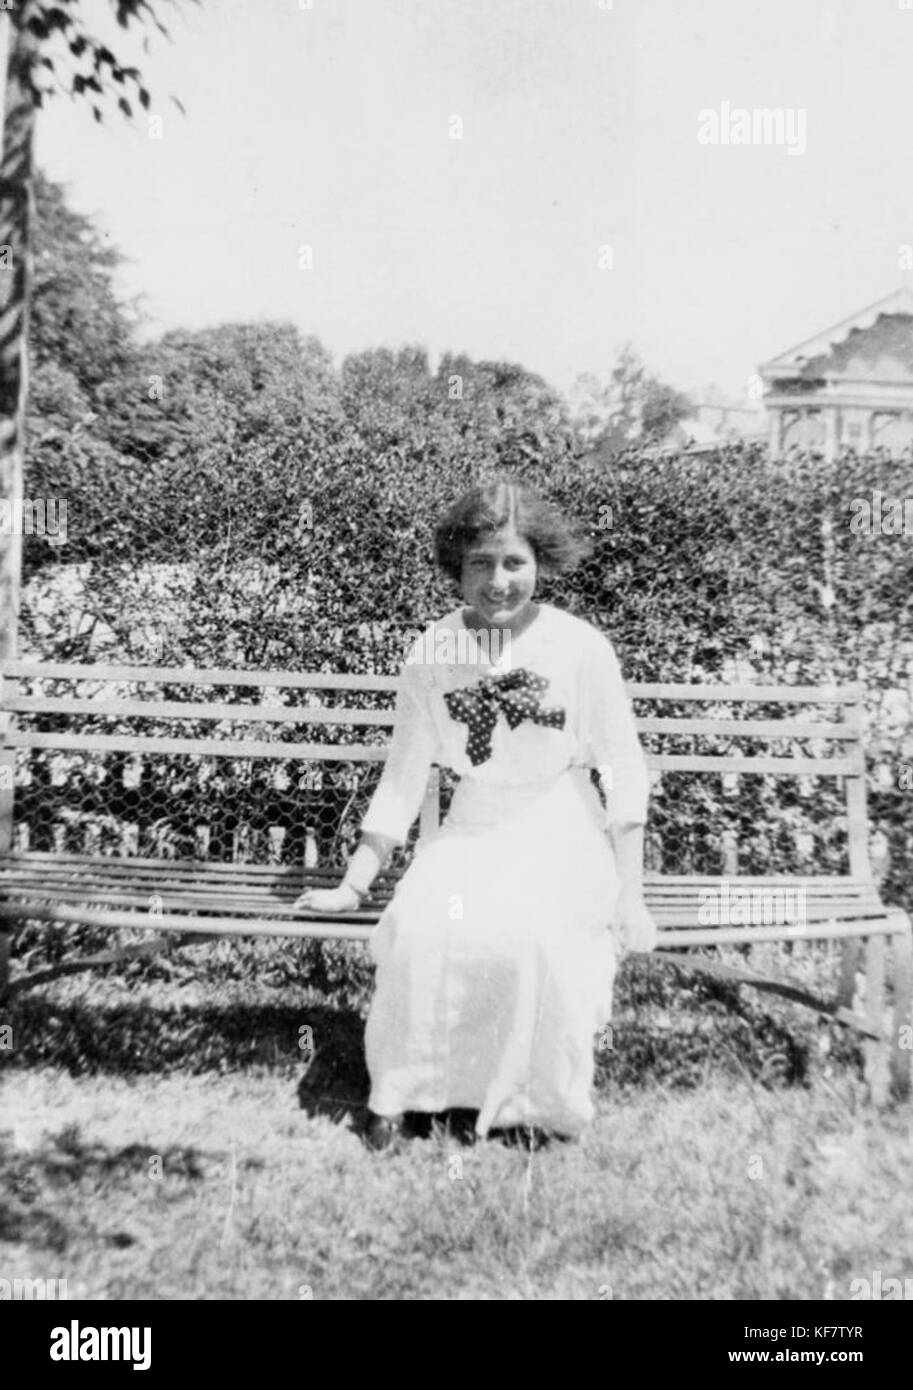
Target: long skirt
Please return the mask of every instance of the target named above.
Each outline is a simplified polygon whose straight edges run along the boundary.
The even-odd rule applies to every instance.
[[[370,939],[376,967],[376,987],[367,1022],[366,1051],[371,1083],[370,1110],[382,1115],[462,1109],[478,1110],[477,1133],[484,1136],[491,1127],[536,1126],[572,1136],[591,1120],[595,1035],[610,1019],[616,959],[612,922],[619,884],[597,794],[585,769],[570,768],[554,777],[521,786],[494,786],[466,777],[460,780],[444,825],[420,847]]]

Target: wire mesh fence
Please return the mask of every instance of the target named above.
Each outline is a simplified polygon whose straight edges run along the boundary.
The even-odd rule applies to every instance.
[[[190,458],[153,459],[110,486],[107,507],[94,482],[59,476],[68,487],[65,536],[28,539],[20,652],[39,659],[194,669],[156,687],[161,700],[212,699],[251,707],[227,720],[174,718],[151,710],[126,719],[90,714],[16,714],[23,729],[166,738],[262,736],[256,712],[277,693],[237,683],[204,691],[198,672],[213,669],[395,675],[416,633],[460,599],[432,563],[434,522],[462,488],[502,467],[504,459],[406,456],[387,440],[374,455],[349,443],[330,467],[304,448],[237,470],[228,457],[201,481]],[[873,850],[887,872],[886,895],[911,907],[913,752],[913,550],[908,537],[853,529],[860,498],[908,491],[909,461],[848,455],[831,465],[811,456],[771,465],[758,447],[736,446],[705,456],[656,457],[643,450],[616,457],[544,455],[513,471],[570,516],[592,548],[578,571],[542,583],[540,596],[592,621],[613,639],[628,681],[778,685],[864,683]],[[16,767],[15,843],[22,848],[213,861],[341,866],[352,848],[381,764],[167,752],[20,750]],[[839,778],[654,773],[647,866],[664,873],[716,873],[737,862],[740,873],[839,873],[847,870],[845,810]],[[384,743],[389,728],[320,725],[321,743]],[[389,719],[393,692],[346,692],[348,706]],[[759,743],[736,731],[703,744],[703,753],[758,753]],[[834,750],[829,743],[792,736],[764,747],[780,757]],[[644,734],[644,746],[655,753],[696,750],[682,735]],[[764,717],[766,707],[732,702],[713,711],[732,720]],[[270,726],[269,738],[291,741],[316,734],[291,723]],[[138,697],[139,686],[115,679],[111,697]],[[42,689],[65,700],[78,692],[62,679]],[[318,704],[332,713],[342,696],[321,690]],[[53,491],[53,469],[44,461],[41,484]],[[642,699],[637,714],[655,716],[658,707]],[[809,720],[825,718],[825,706],[804,709]]]
[[[359,827],[381,772],[383,750],[393,718],[393,691],[344,689],[315,692],[235,685],[57,676],[16,682],[19,734],[52,746],[19,748],[16,767],[15,848],[24,851],[342,869],[357,842]],[[839,776],[667,770],[653,773],[646,865],[655,872],[674,874],[848,873],[846,804]],[[827,759],[840,755],[841,741],[818,731],[835,728],[832,707],[806,702],[789,707],[790,730],[761,737],[755,732],[771,709],[764,701],[674,700],[637,696],[634,710],[647,729],[641,736],[647,755]],[[670,719],[693,717],[697,712],[728,731],[700,734],[667,730]],[[283,746],[319,739],[318,756],[282,755]],[[446,813],[456,777],[445,768],[440,792],[440,808]],[[415,829],[393,865],[401,866],[414,852]],[[235,756],[234,749],[255,745],[261,756]],[[194,717],[194,707],[217,711],[223,717]],[[60,748],[57,741],[75,741],[100,747]],[[359,758],[344,757],[349,744],[357,745]]]

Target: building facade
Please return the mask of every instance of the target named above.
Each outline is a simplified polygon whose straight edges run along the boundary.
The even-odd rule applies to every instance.
[[[764,385],[771,457],[780,458],[794,448],[820,450],[830,460],[848,446],[862,453],[881,446],[895,456],[913,447],[913,291],[904,288],[763,365],[759,369]]]

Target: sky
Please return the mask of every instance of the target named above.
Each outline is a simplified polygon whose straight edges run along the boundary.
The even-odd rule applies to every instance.
[[[113,35],[117,54],[141,67],[153,97],[149,115],[94,123],[88,106],[61,96],[39,113],[36,160],[129,259],[120,276],[125,294],[142,294],[151,332],[262,318],[289,319],[324,343],[336,358],[373,346],[423,345],[435,360],[445,350],[519,362],[565,391],[582,372],[605,379],[626,341],[670,384],[702,397],[711,385],[742,399],[760,363],[913,280],[898,248],[913,245],[913,119],[910,114],[913,13],[902,0],[472,0],[206,0],[162,5],[172,39],[130,37],[110,22],[110,0],[83,0],[89,26]],[[733,111],[778,110],[783,127],[755,125],[753,143],[739,143]]]

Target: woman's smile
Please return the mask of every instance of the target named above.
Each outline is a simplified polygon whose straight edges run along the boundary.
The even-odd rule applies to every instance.
[[[473,615],[485,625],[508,626],[528,614],[537,578],[536,558],[528,543],[512,529],[504,528],[479,538],[464,554],[462,581],[463,596]]]

